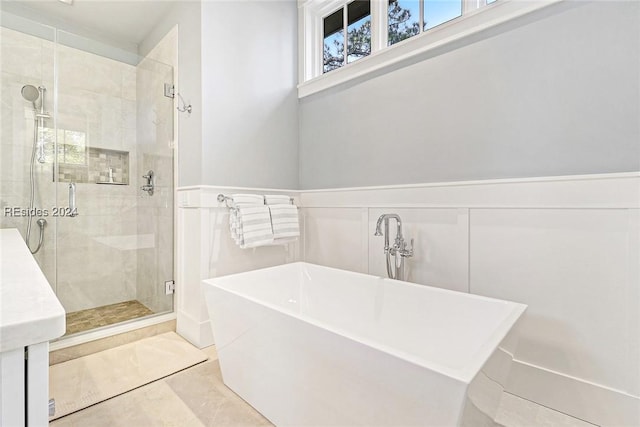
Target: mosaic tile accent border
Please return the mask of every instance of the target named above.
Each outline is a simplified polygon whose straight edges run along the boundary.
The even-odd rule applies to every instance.
[[[88,179],[88,169],[87,165],[80,165],[66,164],[58,163],[58,182],[68,182],[85,183],[89,182]]]
[[[106,183],[110,182],[109,177],[109,170],[111,167],[114,184],[129,184],[129,152],[92,147],[88,147],[85,159],[85,164],[78,164],[58,163],[58,182],[95,183],[99,182]]]

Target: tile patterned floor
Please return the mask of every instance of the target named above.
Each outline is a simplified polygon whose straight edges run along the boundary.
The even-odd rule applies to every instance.
[[[188,427],[225,426],[248,427],[269,426],[273,425],[223,384],[215,350],[211,347],[203,351],[209,356],[209,360],[193,367],[54,421],[50,423],[50,427],[150,427],[171,426]]]
[[[138,318],[153,314],[151,310],[136,300],[132,300],[123,302],[85,310],[67,313],[66,318],[66,335],[77,333]]]
[[[595,425],[548,408],[505,392],[502,397],[496,420],[499,426],[510,427],[539,427],[543,426],[568,427],[597,427]]]
[[[163,334],[147,338],[52,366],[49,369],[50,386],[48,395],[56,401],[56,412],[52,418],[60,418],[140,387],[171,375],[208,360],[208,355],[193,346],[174,332],[168,332]]]
[[[49,364],[53,365],[89,355],[112,348],[138,341],[142,339],[168,332],[176,332],[176,320],[174,319],[134,330],[76,345],[52,351],[49,354]]]
[[[52,422],[49,427],[147,427],[168,426],[191,427],[249,427],[272,426],[270,422],[223,384],[214,346],[202,350],[209,356],[209,360],[193,367]],[[496,426],[515,427],[559,426],[566,427],[594,427],[593,425],[509,394],[504,392],[500,407]]]

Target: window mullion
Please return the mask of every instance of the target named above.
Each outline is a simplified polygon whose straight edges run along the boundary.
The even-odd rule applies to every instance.
[[[343,8],[343,26],[344,42],[343,51],[344,59],[343,66],[344,66],[348,63],[347,59],[348,45],[348,10],[346,2]]]
[[[477,9],[487,4],[486,0],[462,0],[462,15],[464,15]]]
[[[423,33],[425,25],[424,20],[425,4],[425,0],[420,0],[419,3],[419,33]]]
[[[313,34],[309,44],[307,45],[309,50],[309,59],[313,74],[316,76],[322,75],[323,71],[323,46],[324,48],[323,39],[323,25],[322,18],[317,15],[310,15],[308,22],[310,30]]]
[[[384,48],[387,47],[388,41],[388,16],[387,12],[388,8],[388,0],[371,0],[371,44],[372,52],[375,52]]]

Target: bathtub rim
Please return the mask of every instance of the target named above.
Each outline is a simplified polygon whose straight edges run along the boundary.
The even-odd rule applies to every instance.
[[[210,287],[223,291],[276,311],[282,314],[312,325],[363,345],[426,369],[445,375],[468,385],[480,371],[484,365],[510,332],[516,325],[528,306],[524,304],[510,301],[409,282],[386,278],[369,274],[356,272],[301,261],[297,261],[276,266],[263,268],[201,280],[201,286],[204,292]],[[363,277],[393,282],[415,287],[426,288],[437,293],[456,294],[467,298],[495,302],[508,305],[512,308],[507,315],[489,335],[487,340],[475,351],[467,365],[461,369],[451,368],[373,340],[365,338],[342,328],[326,324],[311,317],[289,311],[279,306],[232,289],[224,285],[215,283],[218,280],[227,280],[250,273],[280,269],[285,266],[292,268],[310,266]]]

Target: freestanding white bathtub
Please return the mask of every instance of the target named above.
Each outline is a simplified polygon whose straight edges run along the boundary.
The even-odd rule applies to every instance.
[[[516,336],[514,326],[525,309],[525,305],[308,264],[300,262],[202,281],[224,382],[277,426],[491,426],[510,366]]]

